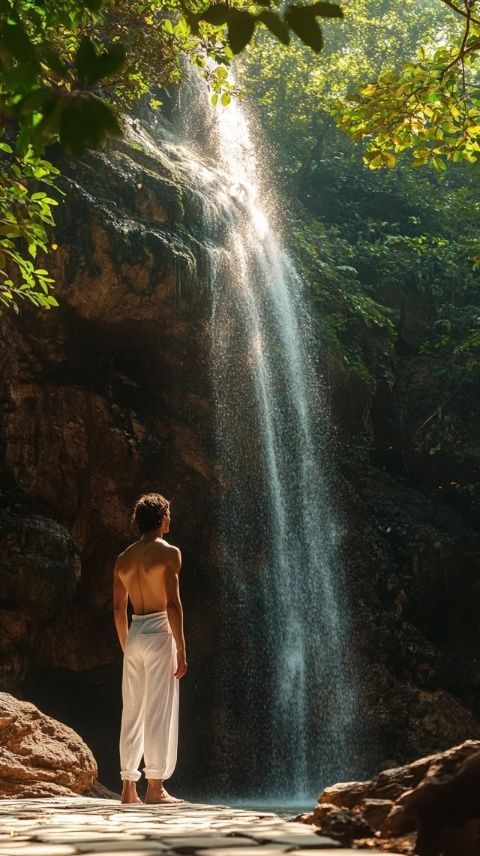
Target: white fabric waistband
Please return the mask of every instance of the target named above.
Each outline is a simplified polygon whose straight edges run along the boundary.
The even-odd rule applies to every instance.
[[[142,615],[136,614],[132,614],[132,621],[137,621],[141,622],[159,618],[168,617],[167,610],[162,610],[164,611],[160,611]]]

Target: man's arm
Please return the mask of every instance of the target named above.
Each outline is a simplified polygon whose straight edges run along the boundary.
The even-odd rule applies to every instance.
[[[127,606],[128,604],[128,594],[118,574],[119,561],[117,557],[114,568],[113,575],[113,600],[114,620],[119,640],[122,650],[124,650],[128,631]]]
[[[177,654],[178,666],[174,676],[180,678],[185,674],[187,669],[186,659],[185,642],[183,630],[183,611],[180,598],[179,583],[179,577],[181,565],[181,551],[177,548],[173,548],[170,556],[167,561],[165,569],[165,576],[166,606],[168,619],[174,636],[177,648]]]

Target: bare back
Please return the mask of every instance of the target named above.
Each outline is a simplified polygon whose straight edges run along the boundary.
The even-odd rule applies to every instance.
[[[176,548],[158,538],[147,541],[138,541],[128,547],[118,558],[117,563],[118,575],[129,596],[135,614],[142,615],[165,610],[167,606],[167,596],[165,584],[165,571],[177,552]]]

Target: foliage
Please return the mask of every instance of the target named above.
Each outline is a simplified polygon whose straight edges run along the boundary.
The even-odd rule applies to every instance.
[[[357,141],[367,137],[365,161],[371,168],[392,167],[397,163],[396,153],[407,150],[411,151],[411,166],[416,169],[430,162],[435,169],[446,170],[446,160],[476,163],[480,149],[480,98],[472,97],[470,86],[476,85],[464,82],[465,72],[458,62],[451,64],[458,52],[456,47],[448,49],[441,47],[428,56],[422,48],[419,52],[420,63],[408,62],[399,73],[388,69],[381,73],[377,82],[362,88],[359,95],[348,104],[339,102],[339,127],[349,131]],[[476,55],[468,59],[468,70],[473,71]]]
[[[275,69],[275,85],[279,86],[286,111],[299,112],[298,125],[302,139],[310,141],[310,157],[323,141],[325,130],[335,122],[355,140],[365,142],[365,163],[373,169],[396,166],[400,152],[411,151],[411,165],[416,168],[429,163],[438,170],[444,170],[446,161],[476,163],[480,149],[480,100],[477,81],[480,44],[480,21],[475,14],[476,0],[461,6],[439,0],[374,3],[364,0],[354,3],[346,0],[342,5],[344,20],[340,29],[333,23],[324,25],[327,46],[315,63],[299,42],[293,45],[287,57],[262,37],[256,39],[254,57],[246,60],[246,75],[252,89],[260,90],[259,103],[267,110],[276,97],[273,87]]]
[[[373,349],[386,355],[392,352],[396,334],[390,311],[379,304],[360,281],[358,271],[355,266],[355,250],[342,236],[338,228],[326,226],[314,218],[305,209],[292,218],[291,241],[299,264],[310,289],[310,299],[319,329],[318,334],[320,339],[339,352],[350,372],[372,392],[375,386],[375,378],[368,364]]]
[[[369,17],[370,3],[344,4],[345,20],[340,33],[333,22],[326,29],[326,48],[320,57],[312,56],[298,43],[287,53],[258,33],[253,50],[242,59],[243,79],[268,136],[268,144],[263,147],[282,174],[287,202],[285,220],[291,225],[291,249],[304,273],[309,289],[320,341],[341,358],[366,414],[380,384],[399,402],[398,427],[407,411],[412,420],[400,430],[410,433],[411,448],[435,463],[440,453],[459,463],[455,490],[468,492],[470,479],[462,467],[468,456],[468,434],[478,409],[472,403],[480,380],[478,320],[480,313],[480,291],[478,234],[480,222],[475,173],[466,161],[438,170],[428,158],[422,171],[412,171],[399,153],[395,170],[367,169],[364,145],[337,127],[336,105],[371,80],[377,80],[384,63],[398,70],[415,56],[418,43],[432,44],[440,31],[447,37],[440,2],[395,4],[382,3],[382,16]],[[397,388],[399,360],[422,365],[432,384],[427,402],[423,385],[402,391]],[[364,461],[373,452],[371,426],[365,423],[365,434],[351,438],[348,455]],[[406,435],[391,441],[399,447]]]
[[[335,154],[329,147],[338,140],[334,132],[339,103],[369,80],[376,79],[386,65],[397,67],[415,55],[418,43],[433,41],[445,25],[445,14],[440,0],[427,0],[420,4],[415,0],[395,1],[376,3],[371,0],[343,0],[344,20],[324,22],[325,46],[321,54],[313,55],[296,39],[287,51],[259,30],[252,50],[241,58],[242,80],[260,110],[262,124],[272,138],[282,141],[279,164],[290,184],[308,173],[312,165],[328,151]]]
[[[417,427],[414,438],[416,449],[432,456],[446,451],[455,453],[460,460],[463,456],[463,451],[470,439],[468,425],[478,419],[477,392],[480,375],[480,289],[471,289],[468,298],[473,302],[462,305],[445,302],[441,305],[438,318],[429,335],[419,348],[419,352],[429,361],[430,371],[441,387],[442,393],[431,413]],[[462,486],[457,482],[457,488]]]
[[[0,270],[0,305],[19,307],[17,298],[26,297],[43,306],[57,305],[48,288],[53,280],[33,267],[24,252],[47,251],[45,226],[53,224],[51,208],[57,201],[30,184],[32,178],[52,186],[55,171],[44,158],[44,148],[57,140],[68,155],[79,156],[89,147],[100,147],[108,136],[122,135],[120,111],[159,86],[167,86],[180,80],[181,56],[186,55],[209,79],[214,103],[219,98],[226,107],[235,89],[227,79],[227,68],[233,56],[244,48],[258,25],[263,25],[281,42],[288,45],[291,30],[315,51],[321,49],[323,41],[317,17],[342,16],[338,5],[322,2],[306,5],[291,4],[281,11],[265,0],[255,6],[240,0],[232,3],[211,5],[205,0],[134,0],[130,4],[113,0],[42,0],[0,0],[0,108],[4,125],[0,140],[3,152],[14,158],[0,161],[0,182],[5,232],[0,240],[4,261]],[[159,109],[162,99],[151,97],[150,108]],[[32,173],[34,157],[40,158],[36,171]]]
[[[366,140],[365,162],[372,168],[393,167],[397,162],[397,154],[408,150],[411,155],[411,166],[417,168],[429,163],[439,170],[445,170],[447,161],[476,163],[480,149],[480,100],[477,81],[479,68],[480,34],[480,23],[477,0],[457,4],[445,1],[454,14],[436,38],[419,47],[416,57],[411,58],[400,68],[390,67],[387,62],[376,80],[360,87],[359,91],[337,101],[336,110],[339,126],[349,132],[355,140]]]
[[[227,40],[234,55],[240,53],[253,39],[257,25],[264,25],[277,40],[285,45],[289,45],[291,33],[295,34],[301,42],[316,52],[321,51],[324,45],[323,32],[316,18],[343,18],[343,12],[340,6],[335,3],[318,1],[313,3],[305,4],[290,3],[277,9],[275,3],[270,0],[260,0],[260,2],[237,5],[222,2],[212,4],[209,8],[187,18],[192,26],[194,22],[203,21],[227,28]]]
[[[209,41],[208,32],[192,38],[188,27],[172,23],[170,17],[180,8],[178,3],[138,2],[123,5],[112,0],[91,0],[85,4],[78,0],[46,1],[40,4],[31,0],[0,0],[0,107],[4,123],[0,175],[2,227],[0,234],[1,265],[0,270],[0,305],[18,308],[19,299],[26,298],[43,307],[58,305],[48,290],[53,281],[43,268],[36,269],[28,257],[35,258],[38,249],[48,251],[46,227],[53,225],[52,208],[59,201],[43,191],[39,183],[53,188],[58,171],[43,156],[44,147],[57,141],[69,155],[78,156],[88,147],[98,147],[108,135],[121,136],[122,130],[118,109],[126,108],[156,85],[167,85],[180,79],[179,58],[182,50],[189,50],[194,61],[214,49],[217,61],[227,61],[222,46]],[[161,105],[159,99],[151,99],[152,110]]]
[[[47,227],[53,225],[52,207],[58,204],[56,200],[48,196],[46,192],[33,189],[39,181],[52,186],[59,171],[48,162],[34,155],[30,147],[21,159],[14,156],[12,148],[6,143],[0,143],[3,167],[0,171],[0,275],[2,279],[0,290],[0,307],[13,308],[18,312],[18,301],[27,298],[37,306],[48,308],[59,305],[50,292],[50,286],[53,281],[44,268],[36,268],[34,263],[38,250],[47,251]],[[27,249],[28,258],[19,248],[20,240]]]

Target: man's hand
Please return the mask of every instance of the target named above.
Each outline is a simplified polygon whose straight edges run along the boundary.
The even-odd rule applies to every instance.
[[[175,677],[180,678],[186,674],[187,670],[187,665],[185,652],[177,649],[177,669],[175,673]]]

